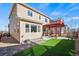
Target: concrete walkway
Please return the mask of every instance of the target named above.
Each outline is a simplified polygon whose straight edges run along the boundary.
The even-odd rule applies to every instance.
[[[11,56],[15,54],[15,53],[20,51],[31,47],[41,41],[43,41],[39,39],[38,41],[38,39],[30,41],[29,39],[30,44],[29,42],[29,44],[21,44],[17,43],[17,41],[10,37],[4,37],[1,39],[0,46],[0,56]]]
[[[41,38],[37,38],[39,39],[34,39],[30,40],[33,44],[35,41],[35,44],[40,44],[46,41]]]
[[[36,44],[31,42],[29,43],[31,44],[19,44],[16,40],[11,37],[7,37],[5,36],[1,38],[0,47],[0,56],[11,56],[15,54],[15,53],[28,48],[32,47],[32,45]]]
[[[0,43],[0,56],[11,56],[15,54],[15,53],[28,48],[32,47],[34,44],[35,43],[29,44],[17,44],[5,43]]]

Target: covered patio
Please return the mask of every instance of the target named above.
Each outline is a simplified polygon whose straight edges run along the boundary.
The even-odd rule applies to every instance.
[[[52,21],[48,24],[43,25],[43,36],[61,36],[62,32],[63,29],[62,29],[65,25],[64,24],[64,20],[59,20],[55,21]],[[63,34],[64,34],[64,33],[63,32]]]

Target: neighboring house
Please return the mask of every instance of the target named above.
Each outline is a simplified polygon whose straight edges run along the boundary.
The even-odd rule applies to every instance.
[[[20,43],[24,43],[25,40],[32,39],[37,39],[42,37],[43,30],[43,26],[41,25],[48,24],[50,22],[50,18],[43,14],[31,7],[25,4],[17,3],[18,4],[13,4],[13,5],[9,18],[9,23],[10,21],[9,27],[9,31],[12,37],[13,37],[19,41]]]

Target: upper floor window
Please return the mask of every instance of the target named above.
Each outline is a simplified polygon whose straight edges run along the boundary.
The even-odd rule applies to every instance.
[[[45,18],[45,22],[48,22],[48,20],[49,19]]]
[[[29,32],[29,24],[26,24],[25,27],[26,32]]]
[[[31,10],[28,10],[28,16],[31,16],[32,18],[32,14],[33,15]]]
[[[40,21],[41,17],[39,14],[39,19]]]

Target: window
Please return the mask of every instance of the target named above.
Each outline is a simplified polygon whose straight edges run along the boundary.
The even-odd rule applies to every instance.
[[[25,27],[26,32],[29,32],[29,24],[26,24]]]
[[[39,14],[39,19],[40,21],[41,17]]]
[[[47,18],[45,18],[45,22],[47,22]]]
[[[37,26],[35,25],[31,25],[31,32],[37,32]]]
[[[28,10],[28,16],[31,16],[32,18],[32,11]]]
[[[38,32],[40,32],[40,26],[38,26]]]

